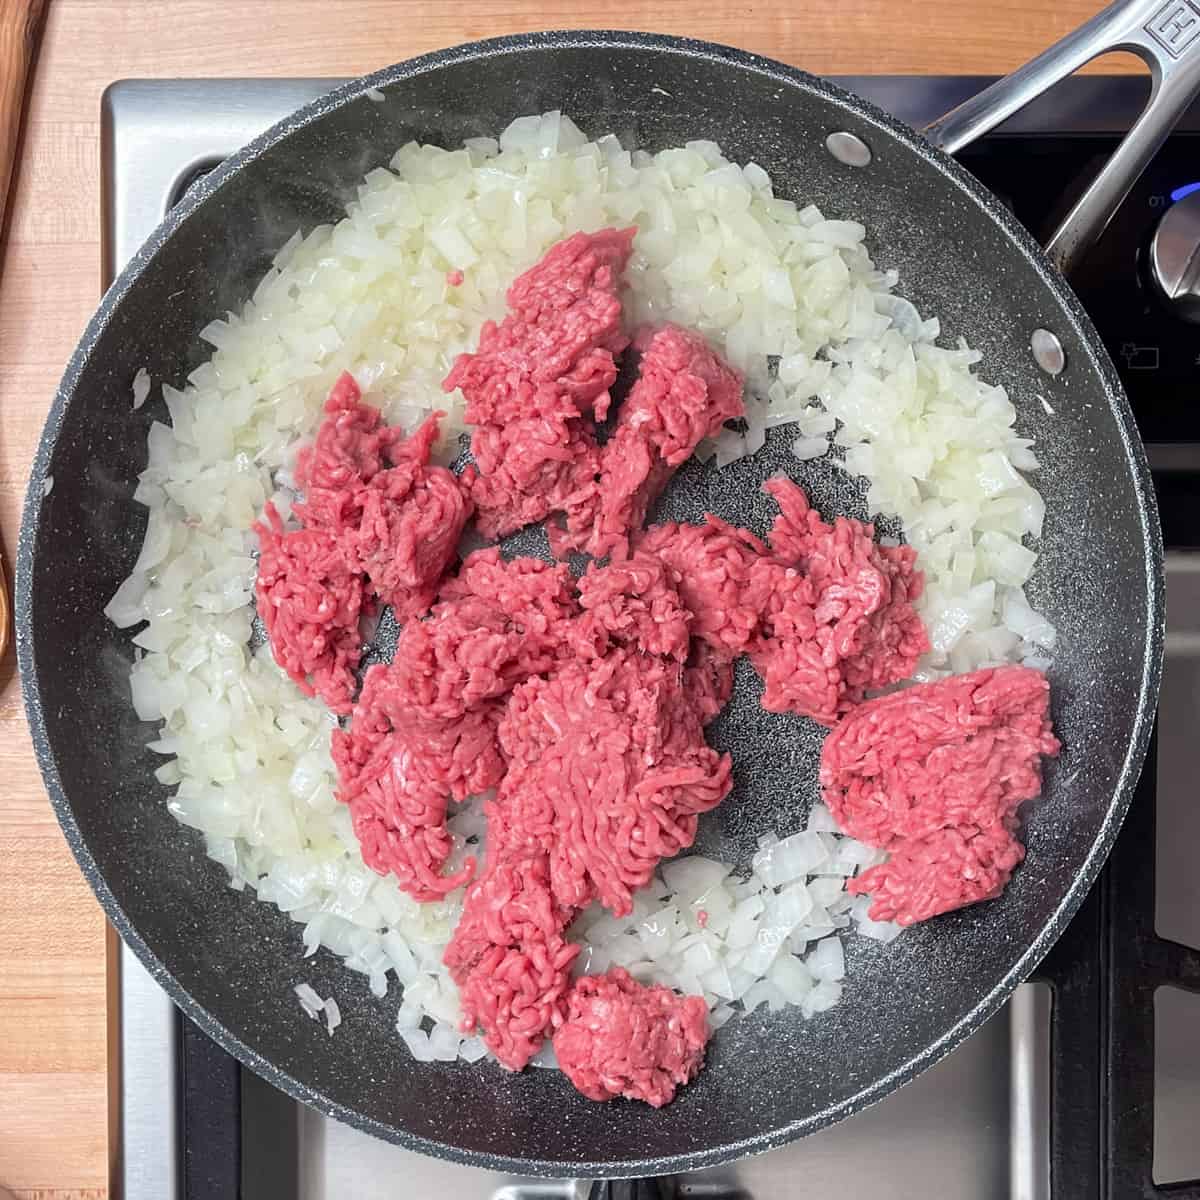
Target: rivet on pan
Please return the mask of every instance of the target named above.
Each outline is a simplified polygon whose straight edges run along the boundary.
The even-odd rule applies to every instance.
[[[871,148],[857,135],[844,131],[836,131],[826,136],[825,145],[830,154],[838,161],[852,167],[867,167],[873,158]]]
[[[1036,328],[1031,335],[1030,345],[1035,360],[1039,367],[1048,374],[1055,377],[1061,374],[1066,364],[1066,355],[1058,336],[1043,328]]]

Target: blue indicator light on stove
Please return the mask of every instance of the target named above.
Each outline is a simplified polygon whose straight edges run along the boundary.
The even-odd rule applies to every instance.
[[[1200,190],[1200,182],[1194,182],[1182,186],[1174,190],[1170,194],[1170,198],[1173,203],[1180,201],[1185,197]]]

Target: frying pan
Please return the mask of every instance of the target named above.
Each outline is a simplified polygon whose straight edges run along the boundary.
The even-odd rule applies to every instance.
[[[1155,710],[1163,635],[1162,553],[1150,478],[1129,406],[1095,331],[1060,273],[1094,238],[1189,98],[1200,75],[1200,14],[1190,0],[1120,4],[920,137],[864,101],[799,71],[728,48],[670,37],[622,33],[552,33],[483,42],[424,56],[338,89],[263,135],[190,190],[110,288],[67,368],[37,453],[20,536],[16,601],[19,661],[36,751],[64,833],[112,922],[188,1016],[240,1060],[301,1101],[381,1137],[464,1163],[539,1175],[622,1177],[683,1171],[766,1149],[820,1128],[879,1099],[937,1060],[997,1010],[1051,946],[1091,885],[1118,831],[1144,756]],[[379,1002],[329,954],[302,961],[298,928],[273,908],[232,891],[193,833],[174,822],[124,688],[133,646],[103,618],[102,608],[136,560],[145,514],[131,499],[155,405],[131,413],[128,382],[143,365],[155,379],[181,380],[203,357],[196,334],[213,315],[242,302],[292,229],[336,219],[358,180],[410,137],[450,147],[551,107],[569,112],[590,136],[607,131],[650,151],[696,138],[717,139],[732,158],[766,167],[780,194],[865,222],[877,261],[900,270],[902,292],[984,353],[987,376],[1006,385],[1017,404],[1019,433],[1037,439],[1048,517],[1030,597],[1061,632],[1052,676],[1055,723],[1065,746],[1027,820],[1028,857],[1002,898],[923,924],[888,946],[850,938],[845,1001],[809,1024],[793,1009],[734,1020],[712,1041],[707,1069],[666,1109],[587,1102],[556,1072],[504,1073],[492,1063],[415,1065],[392,1027],[396,1001]],[[1133,48],[1152,64],[1155,95],[1140,122],[1043,252],[1002,206],[946,154],[986,131],[1051,83],[1111,46]],[[813,799],[821,732],[808,722],[761,711],[750,679],[740,679],[735,699],[711,736],[736,759],[736,791],[702,826],[698,849],[745,863],[764,828],[798,829]],[[762,531],[771,516],[757,486],[778,468],[792,472],[824,508],[867,515],[860,492],[827,464],[796,464],[779,434],[756,456],[720,472],[687,464],[655,516],[698,519],[706,509]],[[337,995],[345,1021],[332,1040],[300,1014],[290,987],[303,980]]]

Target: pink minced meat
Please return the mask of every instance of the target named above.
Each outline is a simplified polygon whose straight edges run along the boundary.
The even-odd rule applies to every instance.
[[[520,1070],[564,1018],[576,948],[566,941],[565,930],[579,910],[596,898],[620,915],[631,911],[633,891],[647,883],[659,861],[693,844],[699,815],[716,806],[731,788],[731,760],[706,745],[702,727],[718,710],[725,679],[706,664],[684,665],[676,630],[684,610],[661,562],[635,560],[591,570],[579,590],[586,610],[577,620],[556,623],[569,654],[544,674],[534,674],[513,689],[500,724],[499,741],[508,769],[489,804],[487,872],[468,889],[462,917],[444,957],[459,987],[467,1029],[483,1028],[489,1046],[506,1067]]]
[[[942,829],[923,839],[904,840],[897,845],[886,862],[847,882],[851,894],[870,894],[874,898],[868,913],[875,920],[892,920],[904,927],[956,909],[999,897],[1024,855],[1024,846],[1010,830],[1000,824],[982,828],[970,826]]]
[[[570,969],[581,948],[565,939],[565,931],[575,912],[555,902],[550,886],[548,861],[545,855],[494,857],[489,844],[487,871],[467,892],[463,912],[443,959],[460,987],[465,1029],[483,1028],[488,1046],[503,1066],[520,1071],[541,1046],[546,1036],[561,1024],[571,986]]]
[[[637,553],[658,557],[670,568],[683,605],[692,613],[691,636],[730,660],[746,650],[765,685],[762,704],[769,711],[792,711],[831,726],[867,692],[909,677],[929,642],[914,606],[923,582],[911,547],[881,547],[873,541],[873,527],[840,516],[831,527],[811,508],[802,489],[783,476],[768,480],[765,489],[781,506],[767,546],[748,531],[729,525],[710,514],[703,525],[667,524],[650,528],[633,540]]]
[[[464,563],[459,575],[444,585],[441,600],[428,620],[411,622],[402,630],[390,670],[398,686],[404,689],[410,711],[424,719],[452,720],[486,701],[503,697],[529,676],[550,671],[564,652],[565,626],[578,612],[567,568],[528,557],[504,561],[496,548],[475,551]]]
[[[263,520],[255,525],[261,547],[256,587],[257,610],[269,637],[275,660],[307,695],[318,695],[336,714],[350,711],[357,684],[355,673],[362,654],[360,619],[364,612],[364,578],[348,563],[339,539],[321,530],[286,530],[274,505],[267,503]]]
[[[684,686],[688,703],[694,710],[703,725],[707,726],[724,708],[731,697],[733,688],[733,663],[729,658],[700,641],[693,645],[684,673]]]
[[[750,589],[751,570],[768,551],[754,534],[709,515],[702,526],[670,523],[652,527],[633,542],[640,553],[657,557],[669,568],[683,604],[692,614],[691,637],[731,659],[744,651],[759,627],[762,598]]]
[[[345,524],[347,510],[353,507],[357,489],[388,466],[392,450],[403,438],[403,431],[384,424],[379,411],[361,402],[361,391],[351,373],[343,372],[333,386],[324,406],[324,416],[312,446],[304,448],[298,457],[298,473],[302,485],[309,493],[310,527],[341,529]]]
[[[767,677],[767,702],[831,721],[864,693],[904,675],[926,643],[912,606],[921,586],[909,551],[875,547],[869,525],[820,522],[798,488],[781,480],[767,486],[782,506],[770,544],[719,520],[641,530],[647,507],[699,441],[742,412],[741,379],[695,334],[671,326],[641,338],[641,373],[602,452],[593,425],[607,415],[617,356],[627,347],[617,289],[634,230],[569,237],[512,285],[505,321],[485,326],[477,353],[460,356],[444,386],[464,390],[476,464],[461,483],[429,462],[437,415],[408,440],[384,425],[345,375],[331,394],[319,436],[297,465],[307,499],[295,509],[305,529],[286,534],[276,514],[264,529],[264,595],[276,597],[277,656],[346,711],[358,662],[357,617],[376,599],[394,605],[403,623],[393,663],[369,670],[349,727],[334,731],[332,753],[365,862],[423,901],[468,883],[463,914],[444,957],[460,990],[465,1029],[479,1028],[503,1065],[519,1070],[555,1030],[565,1068],[585,1093],[602,1099],[622,1094],[662,1105],[700,1068],[707,1034],[704,1001],[637,984],[621,971],[572,983],[571,921],[593,899],[624,916],[660,861],[693,845],[700,815],[716,806],[731,788],[731,760],[706,744],[704,730],[731,696],[733,660],[748,649]],[[551,545],[613,556],[575,582],[565,567],[480,550],[442,582],[474,502],[481,532],[493,537],[546,517],[562,518]],[[473,859],[446,871],[454,845],[445,825],[449,803],[490,790],[486,870],[475,880]]]
[[[302,528],[288,531],[271,503],[256,526],[261,552],[255,599],[277,661],[308,695],[318,694],[335,713],[350,711],[362,649],[360,617],[373,612],[375,600],[392,605],[400,621],[429,609],[471,511],[471,502],[451,472],[428,464],[440,414],[433,414],[411,438],[383,423],[379,411],[363,403],[353,376],[344,372],[330,392],[315,443],[300,453],[296,476],[306,498],[293,508]]]
[[[352,375],[344,372],[330,393],[314,445],[300,452],[296,479],[306,498],[294,509],[303,526],[336,536],[349,561],[368,576],[372,592],[403,621],[427,610],[454,555],[461,534],[473,507],[458,479],[445,468],[428,465],[442,413],[433,413],[411,437],[383,423],[379,411],[364,403]]]
[[[1041,758],[1059,753],[1049,716],[1049,685],[1044,675],[1028,667],[1011,666],[985,669],[904,690],[863,703],[844,718],[823,744],[820,775],[824,798],[843,830],[863,842],[890,851],[890,860],[849,882],[851,891],[873,895],[870,917],[906,925],[999,895],[1025,851],[1017,839],[1019,806],[1037,795],[1041,787]]]
[[[505,767],[495,739],[500,707],[483,705],[452,720],[423,719],[412,712],[406,688],[399,687],[391,668],[379,664],[368,670],[349,730],[333,730],[331,752],[339,777],[338,798],[350,807],[353,826],[365,864],[381,874],[394,874],[401,887],[419,901],[437,900],[468,881],[474,873],[475,861],[469,858],[461,869],[446,876],[440,873],[454,846],[445,824],[448,802],[481,793],[501,781]]]
[[[766,683],[762,703],[768,711],[792,711],[831,726],[868,692],[909,677],[930,643],[914,605],[921,592],[924,578],[915,566],[915,551],[909,546],[882,547],[874,541],[872,526],[841,516],[830,527],[811,507],[802,489],[785,477],[775,477],[764,486],[781,507],[769,537],[774,561],[757,566],[750,591],[762,608],[762,627],[750,649],[751,662]]]
[[[443,598],[427,621],[410,621],[401,632],[392,664],[370,669],[347,731],[335,730],[331,749],[339,774],[339,798],[349,805],[366,864],[381,873],[394,873],[402,888],[419,900],[439,898],[468,880],[473,870],[473,860],[451,875],[439,874],[453,847],[445,823],[448,801],[482,793],[500,782],[506,768],[495,736],[504,709],[500,699],[518,683],[555,665],[565,641],[565,628],[578,613],[566,568],[527,558],[504,562],[496,549],[476,551],[442,590]]]
[[[548,678],[534,677],[514,690],[498,734],[509,767],[489,817],[489,843],[524,853],[537,849],[549,855],[553,893],[560,903],[578,908],[597,898],[617,916],[631,912],[633,892],[647,884],[660,860],[692,845],[699,815],[715,807],[731,789],[731,761],[706,744],[700,719],[689,704],[679,664],[658,657],[616,650],[596,663],[569,662]]]
[[[592,527],[577,534],[565,533],[552,540],[557,551],[569,548],[581,549],[595,556],[624,556],[631,532],[642,529],[647,512],[675,470],[690,457],[702,439],[715,435],[727,420],[744,416],[743,377],[715,354],[701,335],[672,324],[643,332],[635,342],[641,354],[638,379],[619,410],[616,427],[601,453],[601,469]]]
[[[616,358],[629,343],[623,329],[618,286],[636,231],[632,229],[577,234],[553,246],[539,263],[516,279],[507,293],[509,312],[501,323],[485,323],[476,352],[461,354],[444,383],[447,392],[460,387],[466,400],[466,421],[476,427],[471,443],[478,472],[468,476],[482,534],[494,538],[555,513],[566,513],[569,524],[592,505],[601,460],[592,418],[604,419],[610,404],[609,390],[617,375]]]
[[[553,1043],[558,1063],[576,1088],[591,1100],[604,1101],[621,1096],[661,1107],[672,1100],[678,1087],[692,1081],[702,1066],[709,1033],[706,1004],[701,996],[682,996],[662,986],[646,987],[635,982],[625,970],[617,966],[602,976],[583,977],[572,990],[565,1019],[554,1035]]]
[[[684,607],[666,564],[658,557],[646,554],[636,554],[629,559],[600,568],[593,564],[578,583],[580,603],[602,632],[603,637],[638,649],[648,654],[665,656],[682,662],[688,657],[692,614]]]

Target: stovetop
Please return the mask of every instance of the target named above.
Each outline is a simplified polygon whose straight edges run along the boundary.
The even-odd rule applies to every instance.
[[[184,1020],[124,946],[120,974],[120,1180],[124,1200],[424,1200],[558,1200],[645,1195],[767,1200],[829,1190],[886,1199],[942,1195],[958,1200],[1049,1200],[1157,1194],[1157,1185],[1200,1177],[1200,958],[1185,947],[1200,947],[1200,876],[1194,867],[1200,820],[1191,782],[1197,767],[1192,728],[1200,676],[1200,527],[1191,519],[1200,501],[1200,348],[1197,328],[1165,316],[1141,289],[1137,257],[1171,194],[1200,178],[1200,111],[1198,105],[1160,154],[1074,281],[1121,371],[1149,446],[1168,547],[1168,638],[1156,750],[1109,868],[1035,982],[1021,987],[1006,1008],[947,1058],[879,1105],[787,1148],[638,1191],[633,1185],[519,1180],[435,1160],[370,1138],[297,1105],[233,1061]],[[265,128],[340,80],[126,80],[108,89],[103,104],[105,280],[112,277],[191,182]],[[1090,77],[1069,80],[961,158],[1040,237],[1138,112],[1147,92],[1141,79]],[[943,113],[990,81],[971,77],[859,77],[839,81],[918,127]],[[1200,1184],[1170,1192],[1200,1197]]]

